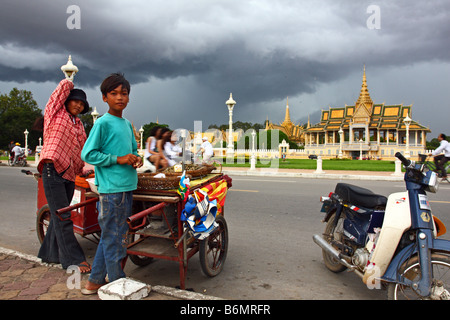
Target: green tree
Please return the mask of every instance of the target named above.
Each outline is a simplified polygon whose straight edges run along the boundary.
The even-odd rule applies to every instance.
[[[259,132],[259,129],[263,129],[266,127],[263,125],[258,123],[254,123],[237,121],[233,123],[233,130],[241,129],[245,132],[250,129],[254,129]],[[223,131],[225,131],[229,129],[229,124],[223,124],[219,126],[215,124],[210,124],[212,125],[209,125],[208,129],[217,129]]]
[[[91,114],[92,110],[92,107],[90,107],[88,112],[84,114],[80,114],[79,117],[83,124],[86,134],[86,136],[89,136],[89,134],[93,126],[94,122]],[[98,119],[102,116],[98,116],[98,118],[96,119]]]
[[[427,141],[426,144],[426,149],[429,150],[433,150],[439,147],[440,143],[438,139],[437,138],[433,138],[431,141]],[[450,142],[450,137],[446,137],[446,140]]]
[[[26,128],[29,132],[28,139],[28,145],[30,149],[34,150],[35,146],[38,145],[38,139],[42,136],[42,132],[34,130],[32,130],[33,126],[37,119],[42,117],[42,110],[39,108],[30,91],[20,90],[13,88],[9,94],[4,94],[0,95],[0,148],[1,148],[6,150],[10,141],[19,142],[23,147],[25,144],[25,137],[24,132]]]
[[[144,146],[145,148],[145,143],[150,135],[152,128],[156,126],[165,127],[169,128],[169,125],[165,124],[161,124],[153,122],[146,124],[142,126],[143,130],[144,130],[143,134],[143,138]]]

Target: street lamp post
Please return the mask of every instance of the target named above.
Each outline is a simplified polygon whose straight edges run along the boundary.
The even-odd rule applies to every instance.
[[[405,158],[409,159],[410,158],[409,143],[409,127],[412,121],[408,114],[404,119],[403,121],[404,121],[406,128],[406,143]]]
[[[70,54],[68,60],[67,64],[66,64],[62,66],[61,67],[62,72],[65,74],[66,79],[73,81],[73,79],[75,75],[78,71],[78,68],[72,63],[72,59]]]
[[[143,146],[143,136],[144,130],[142,126],[141,127],[139,130],[140,136],[140,148],[142,152]]]
[[[91,115],[93,119],[93,125],[97,119],[99,115],[99,114],[96,109],[96,107],[94,107],[94,109],[91,113]]]
[[[342,151],[343,145],[343,133],[344,133],[342,129],[342,127],[340,127],[339,131],[338,131],[340,139],[339,156],[338,154],[339,159],[342,159],[343,155]]]
[[[229,127],[228,140],[227,153],[227,157],[235,156],[234,155],[233,137],[232,130],[232,121],[233,109],[236,103],[236,101],[234,101],[232,97],[232,93],[230,93],[230,97],[229,98],[226,102],[229,112]]]
[[[361,139],[359,140],[360,146],[360,155],[359,160],[362,160],[362,148],[363,140]]]
[[[25,156],[28,156],[28,135],[29,133],[27,129],[24,131],[25,139]]]
[[[255,140],[256,132],[254,129],[251,134],[252,134],[252,149],[251,162],[251,166],[250,170],[255,170],[256,161],[255,154]]]

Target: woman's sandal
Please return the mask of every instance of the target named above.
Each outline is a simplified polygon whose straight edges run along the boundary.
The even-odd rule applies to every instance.
[[[86,274],[91,272],[91,265],[87,262],[85,261],[77,265],[79,267],[81,275],[82,274]]]

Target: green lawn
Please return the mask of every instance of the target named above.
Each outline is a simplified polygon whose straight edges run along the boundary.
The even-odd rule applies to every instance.
[[[366,171],[395,171],[395,165],[394,161],[366,160],[337,160],[323,160],[322,165],[322,170],[343,170]],[[317,161],[308,159],[286,159],[284,162],[278,159],[272,164],[281,169],[317,169]],[[227,164],[225,159],[222,164],[223,167],[250,167],[249,162],[241,163]],[[267,168],[271,167],[271,163],[266,164],[262,164],[258,161],[256,165],[257,168]]]
[[[395,165],[394,161],[364,160],[338,160],[334,159],[332,160],[323,160],[322,165],[322,170],[340,170],[363,171],[384,171],[391,172],[395,171]],[[284,161],[277,159],[273,159],[274,163],[270,162],[267,164],[261,164],[258,159],[256,166],[258,168],[267,168],[274,166],[283,169],[311,169],[315,170],[317,167],[317,161],[308,159],[287,159]],[[222,167],[250,167],[249,159],[246,159],[246,163],[236,163],[236,159],[234,164],[227,164],[225,158],[222,163]],[[34,162],[34,155],[27,158],[28,162]],[[7,162],[8,158],[3,156],[4,157],[0,157],[1,160]]]

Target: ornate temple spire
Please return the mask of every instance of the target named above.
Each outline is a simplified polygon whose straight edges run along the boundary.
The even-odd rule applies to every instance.
[[[365,68],[365,64],[364,66],[363,77],[362,85],[359,97],[357,101],[356,100],[355,108],[358,109],[361,104],[364,104],[370,113],[373,106],[373,102],[368,91],[367,84]]]
[[[286,111],[285,118],[283,122],[284,126],[286,124],[291,124],[292,122],[290,116],[289,107],[288,100],[288,96],[287,98]]]

